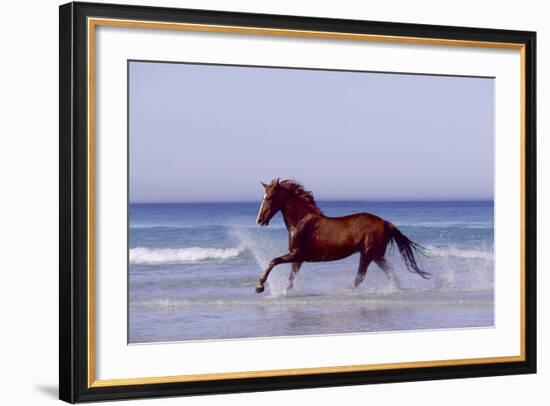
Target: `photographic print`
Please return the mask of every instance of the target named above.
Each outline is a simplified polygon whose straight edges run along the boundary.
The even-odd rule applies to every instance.
[[[494,324],[494,78],[256,66],[202,64],[131,60],[128,64],[128,158],[129,162],[128,243],[128,340],[130,344],[196,340],[208,340],[463,328],[491,328]]]

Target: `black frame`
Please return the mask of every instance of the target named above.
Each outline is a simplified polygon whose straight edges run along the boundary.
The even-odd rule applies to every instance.
[[[137,6],[85,3],[68,3],[60,7],[60,49],[60,99],[59,106],[60,146],[59,177],[60,185],[59,318],[59,398],[68,402],[74,402],[116,399],[257,391],[457,378],[536,373],[536,65],[536,32],[332,19]],[[186,23],[193,23],[320,31],[509,43],[525,45],[525,269],[525,361],[449,366],[421,367],[359,372],[344,372],[272,377],[101,387],[88,387],[87,378],[88,362],[87,343],[88,331],[87,314],[88,290],[86,274],[87,266],[87,84],[86,21],[88,17],[98,17]]]

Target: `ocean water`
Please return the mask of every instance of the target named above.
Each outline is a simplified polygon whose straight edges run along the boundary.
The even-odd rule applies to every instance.
[[[278,265],[270,274],[264,294],[254,293],[257,279],[270,260],[287,252],[288,242],[287,231],[279,213],[266,228],[255,224],[259,203],[131,204],[129,230],[129,342],[133,343],[328,334],[345,334],[362,332],[483,327],[494,325],[494,230],[492,201],[430,202],[322,202],[318,204],[329,217],[361,212],[373,213],[393,223],[408,237],[427,248],[427,256],[418,256],[421,267],[432,274],[432,279],[425,280],[407,270],[396,249],[389,251],[386,257],[393,268],[395,281],[390,281],[374,263],[370,265],[364,282],[358,289],[351,289],[359,259],[358,254],[339,261],[304,264],[290,293],[285,291],[290,265]]]

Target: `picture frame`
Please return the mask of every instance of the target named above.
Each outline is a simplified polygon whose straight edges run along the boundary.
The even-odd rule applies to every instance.
[[[60,6],[60,107],[60,179],[59,354],[59,398],[70,403],[117,399],[228,393],[457,378],[536,373],[536,60],[536,36],[535,32],[289,16],[73,2]],[[144,41],[161,41],[153,36],[145,37],[152,32],[168,32],[173,36],[190,32],[196,39],[208,35],[282,39],[289,41],[313,41],[320,50],[329,43],[337,50],[341,43],[416,46],[438,53],[445,49],[473,50],[492,59],[498,50],[504,50],[519,63],[511,72],[519,72],[515,80],[518,128],[512,128],[519,166],[512,168],[518,179],[516,186],[519,193],[513,192],[519,209],[515,238],[519,243],[512,248],[520,260],[509,265],[497,261],[496,272],[502,267],[518,274],[514,292],[519,300],[509,304],[519,320],[512,328],[517,352],[498,355],[361,363],[354,362],[323,366],[299,366],[258,370],[251,370],[236,365],[230,370],[157,375],[153,368],[144,376],[98,377],[97,366],[104,343],[98,339],[98,330],[103,334],[109,328],[99,327],[99,280],[96,267],[98,260],[96,249],[105,232],[98,233],[98,196],[103,195],[96,180],[105,157],[99,153],[98,87],[98,60],[109,57],[97,53],[99,42],[96,36],[101,27],[138,30]],[[397,48],[393,51],[401,59],[412,58],[410,53],[401,53]],[[128,213],[118,211],[120,220],[126,224]],[[507,296],[497,294],[496,301],[507,302]],[[497,122],[496,139],[499,143],[501,127]],[[403,72],[403,67],[395,65],[392,71]],[[121,165],[118,169],[126,176],[127,167]],[[502,94],[497,91],[495,97],[498,104]],[[496,217],[495,228],[508,226],[500,224]],[[118,128],[108,135],[116,138]],[[124,276],[128,270],[115,268]],[[103,253],[100,261],[110,261]],[[120,103],[128,102],[124,93]],[[119,138],[127,140],[123,130]],[[498,164],[494,176],[500,176]],[[111,362],[123,364],[123,358]],[[176,347],[168,347],[168,353]]]

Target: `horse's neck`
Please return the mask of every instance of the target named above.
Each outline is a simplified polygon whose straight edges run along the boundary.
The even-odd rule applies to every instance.
[[[289,202],[286,206],[282,211],[283,218],[286,226],[288,230],[293,230],[296,226],[305,216],[314,212],[314,210],[306,204],[299,201],[295,201],[293,202]]]

